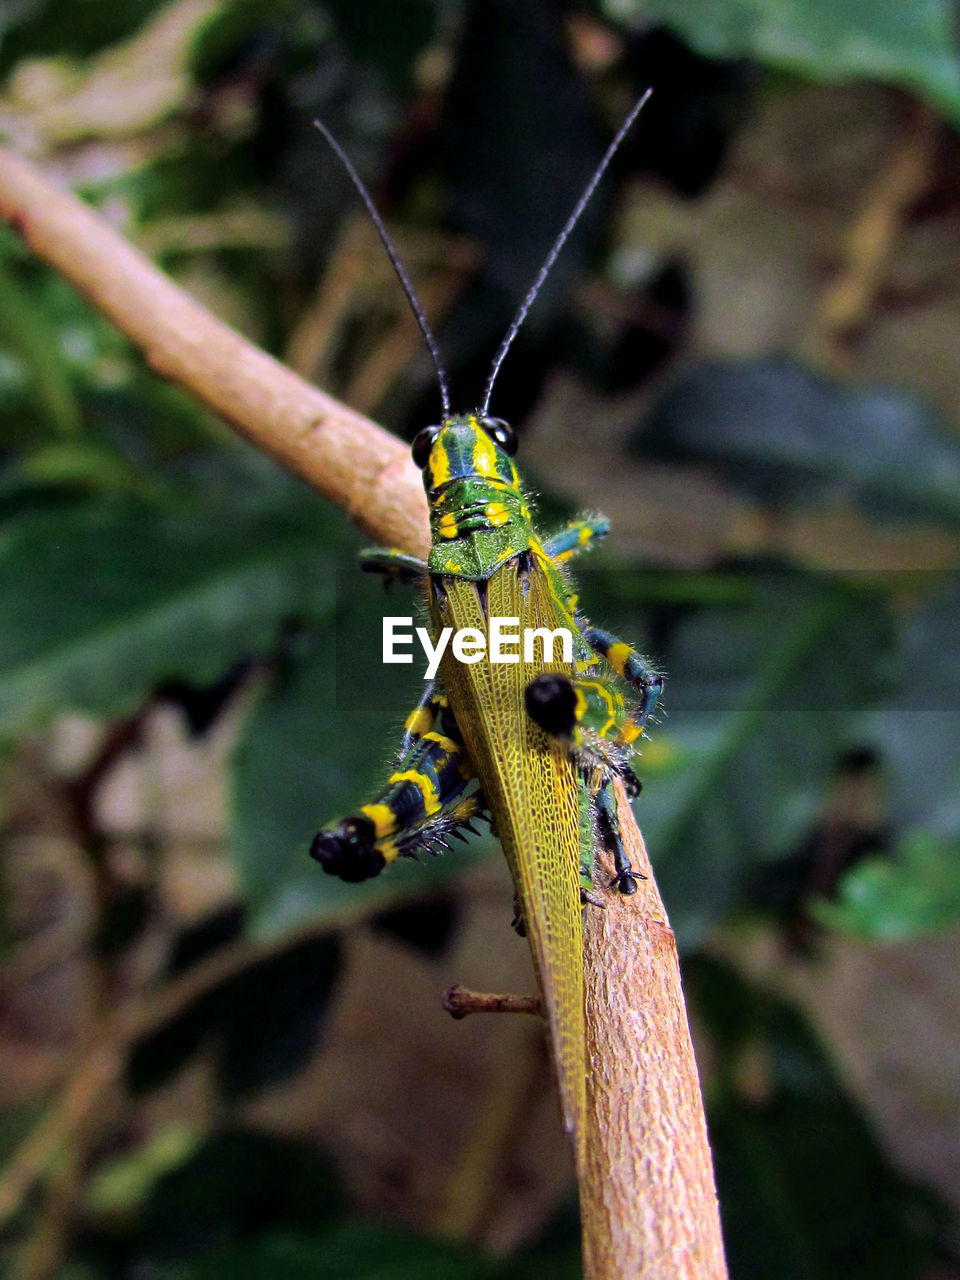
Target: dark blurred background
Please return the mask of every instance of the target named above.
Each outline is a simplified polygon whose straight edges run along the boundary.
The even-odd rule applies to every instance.
[[[408,439],[440,411],[427,355],[356,193],[310,122],[322,116],[370,183],[438,335],[459,408],[475,404],[497,343],[603,149],[644,88],[654,91],[504,363],[491,409],[514,423],[545,528],[585,509],[607,513],[614,533],[577,574],[585,610],[650,653],[668,674],[665,711],[644,749],[637,810],[678,939],[709,1114],[731,1273],[736,1279],[960,1277],[960,991],[956,982],[960,879],[960,468],[960,65],[950,0],[670,0],[327,0],[20,0],[0,13],[0,134],[59,181],[69,183],[195,296],[298,371]],[[297,1280],[301,1277],[578,1276],[576,1201],[539,1027],[523,1017],[451,1021],[439,1007],[448,984],[529,992],[527,947],[509,931],[511,887],[493,840],[350,887],[322,875],[305,853],[315,829],[369,796],[387,770],[421,673],[380,665],[381,589],[352,568],[358,541],[345,519],[152,374],[125,341],[4,227],[0,252],[0,1264],[14,1280]],[[401,587],[389,611],[413,611]]]

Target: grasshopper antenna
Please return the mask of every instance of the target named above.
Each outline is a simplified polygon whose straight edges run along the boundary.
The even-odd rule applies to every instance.
[[[647,89],[633,108],[613,139],[585,189],[550,250],[537,277],[516,314],[495,356],[484,390],[483,399],[477,415],[484,418],[487,414],[494,384],[504,359],[552,267],[563,247],[580,218],[610,162],[639,113],[650,97],[653,89]]]
[[[327,127],[319,120],[315,120],[314,125],[319,130],[339,159],[356,188],[368,211],[403,289],[431,356],[436,371],[444,419],[450,417],[450,399],[447,381],[436,341],[410,280],[397,251],[365,185],[343,148]]]

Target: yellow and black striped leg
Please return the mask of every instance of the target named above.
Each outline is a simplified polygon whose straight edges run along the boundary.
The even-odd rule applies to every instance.
[[[610,523],[606,518],[599,516],[582,519],[571,523],[544,541],[544,550],[556,565],[563,564],[575,555],[608,534],[610,530]]]
[[[620,729],[619,741],[627,745],[639,736],[645,723],[655,711],[663,684],[663,678],[639,652],[609,632],[585,624],[582,630],[584,638],[594,651],[602,656],[617,674],[631,685],[639,698],[628,722]]]
[[[425,685],[424,693],[417,705],[407,718],[404,727],[404,735],[401,741],[400,752],[400,762],[408,755],[415,743],[437,727],[439,718],[443,716],[445,720],[445,726],[451,730],[450,736],[459,743],[460,736],[449,710],[446,696],[437,692],[434,680]]]
[[[637,880],[645,878],[633,870],[622,841],[616,803],[611,782],[607,781],[600,786],[595,798],[595,806],[598,835],[612,855],[616,874],[610,882],[610,887],[616,885],[622,895],[631,895],[637,892]]]
[[[354,882],[372,878],[399,856],[415,856],[420,849],[449,848],[447,837],[461,838],[461,828],[472,830],[469,819],[482,815],[484,806],[479,793],[463,796],[466,787],[476,774],[443,695],[427,694],[407,722],[404,751],[382,794],[354,814],[322,830],[312,842],[310,852],[327,873]]]

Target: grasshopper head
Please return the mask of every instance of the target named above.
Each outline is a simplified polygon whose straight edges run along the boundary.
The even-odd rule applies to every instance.
[[[512,460],[517,448],[517,439],[511,427],[502,420],[484,416],[467,415],[446,417],[439,426],[426,427],[417,434],[412,445],[413,460],[422,471],[428,500],[433,504],[441,492],[455,482],[467,483],[478,482],[515,489],[519,488],[519,477]]]

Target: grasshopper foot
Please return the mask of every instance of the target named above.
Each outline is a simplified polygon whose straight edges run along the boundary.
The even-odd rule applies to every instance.
[[[310,855],[321,865],[325,872],[352,883],[366,880],[380,873],[386,864],[383,855],[375,846],[375,830],[372,822],[362,817],[345,818],[333,828],[322,830],[314,839],[310,848]]]
[[[609,882],[609,887],[617,886],[620,893],[626,896],[631,896],[637,892],[639,880],[647,879],[641,874],[635,872],[629,867],[618,871],[617,875]]]

